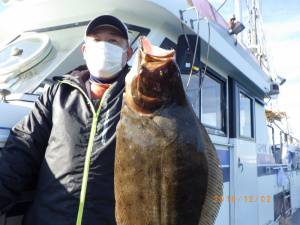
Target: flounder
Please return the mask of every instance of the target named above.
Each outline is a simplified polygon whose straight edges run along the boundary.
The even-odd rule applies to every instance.
[[[177,65],[174,60],[175,50],[165,50],[152,45],[147,39],[143,37],[132,69],[126,77],[126,83],[123,106],[121,112],[121,117],[117,127],[117,136],[115,166],[115,179],[116,219],[118,225],[213,225],[221,203],[214,201],[214,196],[222,196],[222,172],[219,167],[219,163],[216,151],[206,131],[195,114],[186,97]]]

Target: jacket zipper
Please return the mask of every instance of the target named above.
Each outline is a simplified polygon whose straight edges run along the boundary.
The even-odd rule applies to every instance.
[[[68,84],[73,87],[79,90],[85,97],[88,101],[91,107],[93,113],[93,117],[91,130],[89,138],[88,145],[86,153],[84,166],[82,182],[81,188],[79,205],[77,217],[76,225],[81,225],[82,221],[84,207],[86,195],[87,186],[88,182],[88,176],[89,172],[91,155],[92,155],[93,144],[97,128],[98,117],[100,113],[102,107],[103,101],[105,98],[107,91],[105,91],[100,101],[100,103],[97,111],[96,113],[95,107],[94,107],[92,102],[85,92],[78,86],[66,81],[62,81],[59,83],[63,83]]]

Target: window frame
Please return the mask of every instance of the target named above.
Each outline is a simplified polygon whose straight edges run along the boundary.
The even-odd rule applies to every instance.
[[[227,92],[228,80],[216,72],[209,68],[206,69],[206,74],[204,74],[204,70],[202,68],[201,73],[201,77],[202,75],[204,80],[204,76],[207,76],[219,84],[220,84],[221,102],[221,106],[220,104],[221,110],[221,129],[209,125],[204,123],[202,120],[202,86],[200,90],[199,105],[199,119],[200,121],[210,134],[226,137],[227,137],[228,133],[228,127],[227,123],[228,117],[227,119],[228,110],[227,112],[228,107],[227,106],[228,102],[227,97]]]

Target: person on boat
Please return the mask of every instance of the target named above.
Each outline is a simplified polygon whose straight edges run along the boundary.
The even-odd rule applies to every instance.
[[[119,120],[125,81],[125,76],[128,71],[127,63],[133,53],[129,43],[127,26],[117,18],[110,15],[103,15],[94,19],[88,24],[85,35],[85,42],[82,48],[83,56],[86,62],[87,70],[77,70],[68,75],[58,78],[54,84],[39,98],[30,114],[21,121],[13,128],[5,146],[0,152],[0,211],[8,208],[18,197],[23,192],[34,188],[35,192],[33,202],[24,217],[24,225],[77,225],[84,224],[115,225],[114,174],[115,138],[116,126]]]

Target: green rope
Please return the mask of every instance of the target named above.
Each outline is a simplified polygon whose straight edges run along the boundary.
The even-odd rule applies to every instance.
[[[85,158],[84,168],[82,182],[80,197],[79,206],[77,217],[76,225],[81,225],[82,221],[83,213],[85,202],[86,193],[88,181],[88,177],[90,165],[90,161],[92,153],[93,144],[97,128],[97,122],[100,111],[101,110],[103,101],[101,100],[104,99],[104,95],[103,98],[101,99],[99,107],[97,113],[93,115],[93,119],[91,131],[89,139],[88,146]]]
[[[100,104],[98,109],[96,113],[95,114],[95,109],[93,106],[92,102],[83,90],[78,86],[73,84],[73,83],[66,81],[60,81],[60,83],[63,83],[68,84],[76,88],[85,96],[87,100],[90,104],[93,114],[93,118],[91,131],[90,135],[86,154],[85,159],[83,174],[81,189],[80,197],[79,206],[77,217],[76,225],[81,225],[82,221],[84,207],[86,194],[87,187],[88,181],[88,177],[90,165],[90,161],[92,153],[93,145],[94,140],[97,129],[98,116],[99,116],[102,107],[104,96],[105,96],[107,92],[105,92],[100,101]]]

